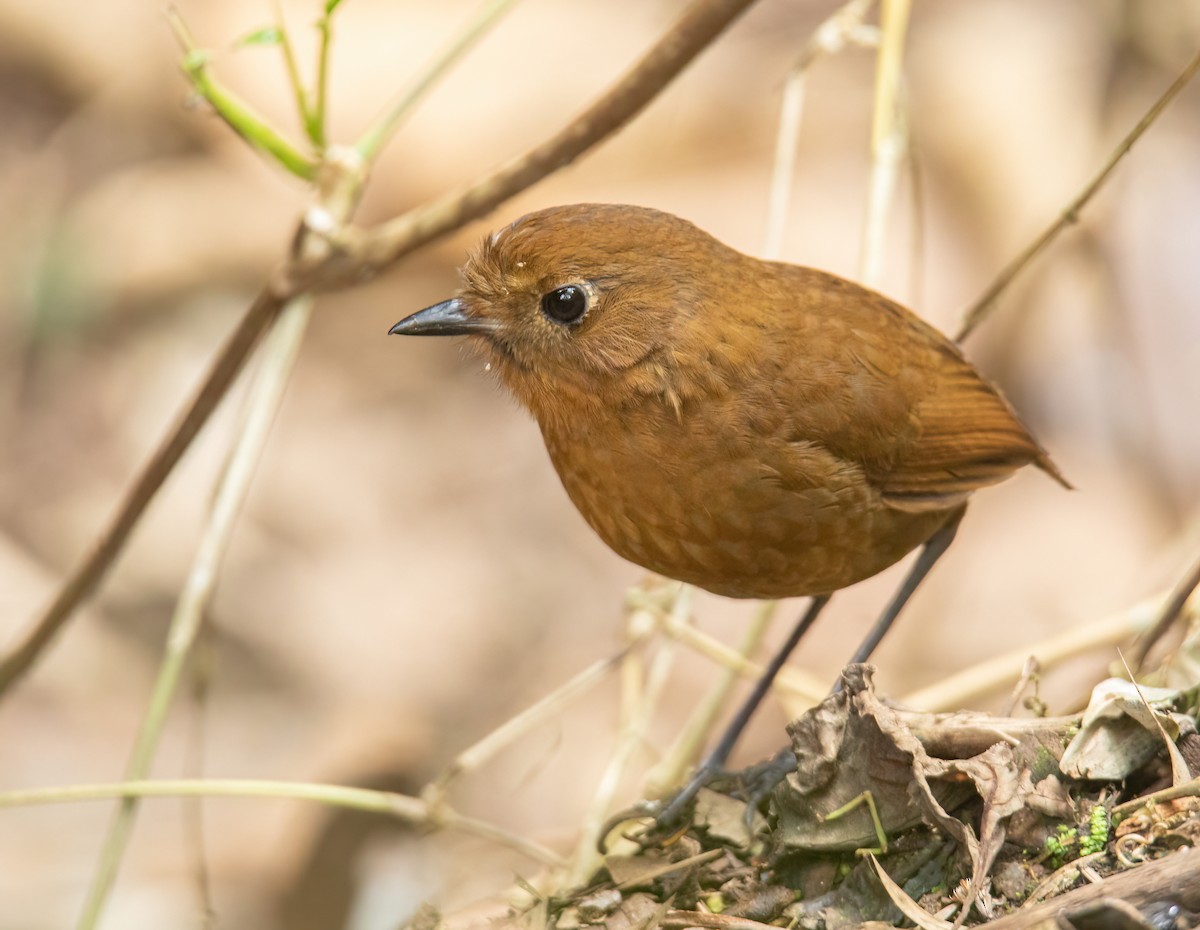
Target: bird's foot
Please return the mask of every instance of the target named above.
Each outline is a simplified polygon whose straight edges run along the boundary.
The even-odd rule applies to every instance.
[[[790,749],[785,749],[770,758],[738,772],[727,772],[715,762],[707,762],[696,771],[686,785],[670,797],[653,801],[643,801],[614,815],[604,826],[599,842],[600,852],[607,852],[607,838],[620,826],[637,821],[639,826],[620,834],[644,849],[671,845],[692,826],[697,797],[704,788],[724,789],[746,801],[743,819],[748,838],[755,835],[755,818],[760,807],[786,775],[795,769],[796,759]]]
[[[696,797],[700,790],[724,775],[719,767],[706,764],[697,770],[687,784],[673,795],[659,800],[644,800],[612,816],[603,827],[598,843],[600,853],[606,853],[609,836],[621,825],[639,821],[635,829],[620,833],[623,837],[635,843],[642,849],[669,846],[692,826],[692,814]]]
[[[735,774],[740,796],[747,802],[746,815],[748,824],[753,814],[787,776],[796,769],[797,760],[793,750],[785,747],[769,758],[753,765]]]

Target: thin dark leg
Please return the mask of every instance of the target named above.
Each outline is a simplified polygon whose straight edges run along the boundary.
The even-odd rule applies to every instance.
[[[656,819],[661,823],[672,823],[690,804],[701,788],[722,772],[724,764],[746,725],[768,692],[780,669],[831,597],[827,594],[814,597],[787,640],[770,662],[756,683],[754,688],[724,732],[721,738],[681,791],[673,797],[668,805]]]
[[[727,760],[742,732],[766,695],[778,673],[807,631],[832,596],[827,594],[814,597],[787,640],[771,660],[756,683],[754,688],[724,732],[720,740],[702,763],[701,769],[720,769]]]
[[[965,511],[964,506],[948,520],[924,545],[909,573],[889,604],[847,664],[863,663],[869,658],[914,592],[953,540]],[[790,747],[784,747],[769,760],[751,768],[745,775],[745,788],[749,804],[747,816],[770,791],[796,767],[796,758]],[[840,676],[831,691],[836,692],[842,688]]]
[[[864,663],[873,653],[903,608],[929,572],[954,539],[965,510],[964,506],[949,518],[945,524],[926,541],[909,573],[889,604],[847,664]],[[833,689],[840,689],[840,682]]]
[[[814,598],[787,641],[774,657],[720,740],[684,787],[655,818],[660,826],[673,824],[681,818],[699,791],[720,773],[742,731],[768,691],[777,673],[830,598],[829,594]],[[917,588],[954,539],[966,506],[957,511],[925,542],[914,564],[896,594],[847,664],[862,663],[870,657]],[[747,785],[750,801],[747,811],[748,818],[761,799],[795,767],[796,761],[790,747],[785,747],[767,762],[752,768],[753,776]],[[841,678],[833,687],[834,692],[841,689]]]

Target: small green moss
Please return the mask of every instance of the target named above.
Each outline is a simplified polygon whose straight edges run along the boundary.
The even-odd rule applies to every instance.
[[[1080,838],[1079,843],[1080,855],[1088,855],[1103,851],[1108,842],[1111,825],[1111,819],[1108,809],[1101,804],[1097,804],[1092,809],[1089,816],[1088,833]]]
[[[1078,855],[1079,839],[1078,830],[1061,823],[1057,828],[1056,834],[1046,838],[1045,845],[1045,854],[1052,868],[1057,869]]]

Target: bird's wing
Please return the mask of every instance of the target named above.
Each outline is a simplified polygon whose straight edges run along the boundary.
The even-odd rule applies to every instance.
[[[1065,484],[1058,471],[997,390],[954,352],[943,353],[944,361],[933,374],[933,389],[914,404],[910,415],[915,427],[912,440],[904,444],[888,467],[873,477],[888,505],[907,510],[943,509],[963,502],[972,491],[1002,481],[1024,465],[1034,463]]]
[[[802,430],[846,460],[857,464],[891,507],[913,511],[943,510],[960,504],[975,490],[1002,481],[1025,464],[1035,464],[1064,485],[1070,487],[997,389],[981,376],[952,341],[912,313],[880,295],[820,273],[804,270],[807,292],[819,295],[802,315],[805,338],[821,344],[820,358],[837,369],[836,375],[816,380],[822,391],[809,390],[797,413]],[[805,367],[815,367],[810,356]]]

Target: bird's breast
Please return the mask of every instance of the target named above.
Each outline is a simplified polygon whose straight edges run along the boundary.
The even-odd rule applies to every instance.
[[[583,418],[542,428],[549,455],[571,500],[598,535],[621,556],[658,573],[731,597],[775,598],[831,592],[879,572],[929,537],[944,520],[945,514],[903,514],[887,508],[856,465],[842,461],[815,441],[763,431],[761,415],[744,414],[726,404],[689,405],[680,411],[649,402],[619,409],[610,418]]]

